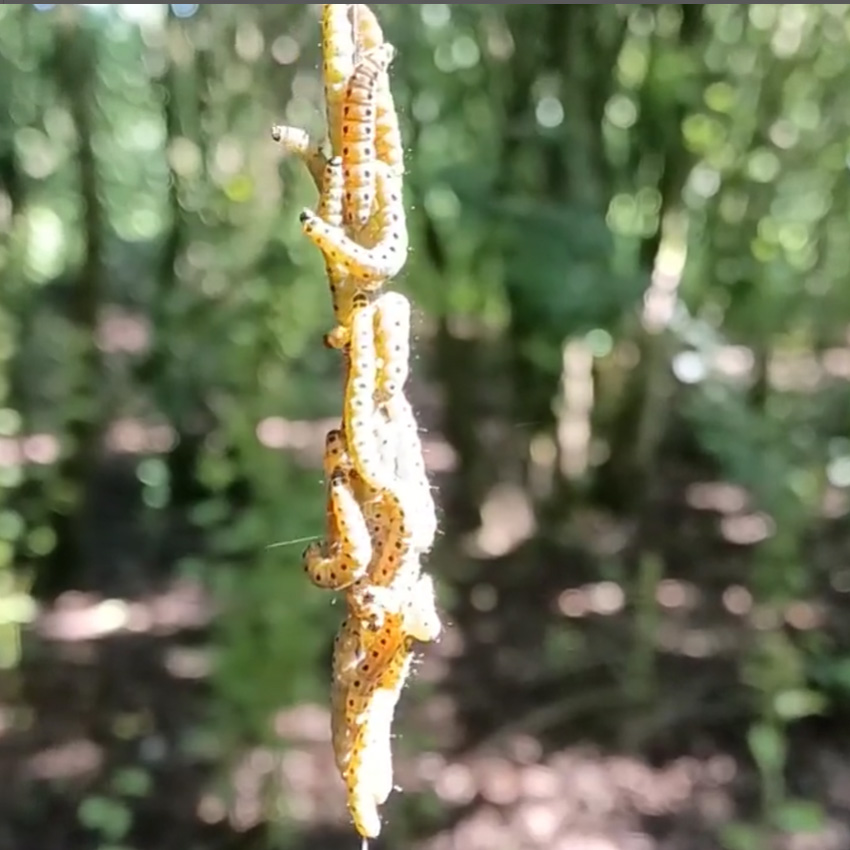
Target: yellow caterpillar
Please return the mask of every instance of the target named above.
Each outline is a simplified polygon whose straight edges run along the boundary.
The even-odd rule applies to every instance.
[[[329,267],[355,279],[358,289],[365,291],[374,291],[399,272],[405,263],[409,246],[403,200],[398,182],[385,167],[377,167],[376,171],[377,183],[377,209],[375,215],[377,240],[373,246],[366,247],[356,242],[341,229],[328,224],[308,208],[299,215],[303,231],[323,253]]]
[[[313,542],[305,550],[302,557],[305,571],[312,582],[319,587],[327,589],[339,589],[349,586],[365,573],[371,560],[371,539],[360,506],[352,493],[349,473],[337,466],[329,483],[328,514],[333,533],[325,543]]]
[[[322,187],[317,212],[320,217],[331,226],[341,227],[343,218],[343,199],[344,191],[342,173],[342,158],[337,156],[327,161],[323,170]]]
[[[322,191],[327,160],[322,144],[312,139],[306,131],[299,128],[283,125],[274,125],[271,132],[273,140],[280,144],[286,153],[297,156],[304,161],[318,188]]]
[[[410,303],[406,297],[397,292],[388,292],[381,295],[375,302],[375,328],[376,350],[380,363],[377,380],[377,391],[379,399],[385,401],[401,393],[408,377],[410,352]]]
[[[366,709],[356,714],[348,712],[347,722],[352,726],[353,732],[350,739],[345,768],[343,775],[348,791],[348,807],[357,830],[365,839],[379,836],[381,826],[378,808],[387,798],[392,790],[393,780],[390,734],[394,711],[409,672],[412,657],[410,640],[406,640],[398,647],[378,685],[371,690]],[[359,700],[353,698],[353,705],[359,708]]]
[[[393,477],[383,460],[375,426],[376,410],[375,402],[376,360],[373,324],[373,306],[368,304],[356,306],[352,320],[349,347],[349,373],[345,388],[344,407],[344,424],[347,447],[356,472],[367,485],[378,491],[391,489]]]
[[[397,113],[389,84],[389,75],[385,72],[379,75],[376,91],[376,123],[375,138],[376,158],[389,166],[393,174],[400,177],[404,174],[404,152]],[[369,52],[384,43],[384,36],[380,25],[371,9],[366,4],[354,4],[352,10],[357,52]]]
[[[351,226],[363,226],[370,217],[375,198],[375,164],[376,154],[375,143],[377,115],[376,111],[377,89],[380,75],[386,72],[395,52],[391,45],[384,43],[360,58],[347,84],[342,107],[341,138],[341,148],[345,189],[345,223]]]
[[[341,149],[341,111],[347,84],[354,70],[355,48],[353,27],[349,15],[349,4],[323,4],[321,18],[323,69],[328,128],[328,132],[334,152]]]

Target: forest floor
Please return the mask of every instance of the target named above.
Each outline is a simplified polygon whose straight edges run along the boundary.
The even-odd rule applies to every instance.
[[[672,482],[663,520],[677,531],[663,547],[666,571],[657,593],[649,644],[635,636],[633,614],[616,575],[601,580],[586,546],[525,542],[509,554],[475,560],[461,544],[443,543],[431,567],[451,587],[454,599],[444,639],[425,654],[400,710],[397,779],[404,792],[394,794],[385,810],[386,830],[377,850],[521,850],[714,850],[725,826],[757,816],[760,784],[745,747],[752,706],[741,682],[742,654],[759,625],[741,581],[749,546],[730,543],[717,530],[736,515],[743,524],[747,514],[733,487]],[[203,723],[209,689],[208,633],[213,611],[202,589],[187,582],[162,579],[157,588],[133,589],[122,606],[93,593],[67,593],[43,613],[28,636],[22,668],[0,686],[0,770],[6,789],[0,800],[0,850],[265,850],[269,846],[338,849],[360,847],[346,820],[342,790],[331,765],[326,707],[306,704],[280,713],[274,728],[286,746],[277,754],[261,748],[241,754],[231,765],[232,799],[216,792],[215,761],[204,752]],[[782,850],[843,850],[850,847],[850,737],[840,720],[822,718],[795,725],[789,740],[788,796],[819,802],[824,821],[809,834],[778,836],[762,846]],[[789,607],[785,622],[791,635],[831,628],[836,600],[828,595]],[[590,538],[616,546],[618,523],[590,513],[580,521]],[[285,802],[289,826],[272,828],[266,822],[269,788]],[[101,834],[80,822],[88,817],[103,823]]]

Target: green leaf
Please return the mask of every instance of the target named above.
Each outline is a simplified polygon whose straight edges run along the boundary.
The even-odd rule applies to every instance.
[[[785,738],[781,731],[776,727],[765,723],[759,723],[750,728],[748,735],[748,744],[751,752],[761,772],[772,774],[782,770],[786,761],[787,751],[787,746]]]
[[[816,833],[823,830],[825,823],[825,815],[821,806],[817,803],[801,800],[789,800],[773,814],[776,827],[782,831],[791,834]]]
[[[815,691],[804,689],[790,689],[777,694],[774,700],[774,708],[779,717],[787,721],[792,721],[822,713],[826,706],[826,700],[823,695]]]

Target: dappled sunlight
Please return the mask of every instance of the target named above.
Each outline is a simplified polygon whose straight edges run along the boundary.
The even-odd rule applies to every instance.
[[[93,777],[100,769],[105,757],[103,749],[92,741],[87,739],[76,739],[39,751],[28,758],[24,770],[26,776],[31,779],[50,781],[84,780]]]
[[[151,343],[151,328],[147,317],[143,314],[126,312],[115,308],[109,308],[101,317],[97,332],[97,344],[101,351],[108,354],[124,353],[129,354],[143,354],[149,350]]]
[[[417,761],[420,786],[429,786],[445,805],[461,809],[477,799],[483,802],[452,833],[439,836],[426,844],[430,848],[448,847],[455,848],[499,846],[500,837],[509,834],[524,847],[555,848],[653,848],[659,845],[641,829],[641,817],[656,818],[686,812],[711,824],[722,824],[733,814],[732,787],[738,777],[738,765],[732,757],[721,753],[702,758],[684,756],[656,768],[637,758],[621,755],[604,755],[586,748],[561,751],[531,764],[494,754],[476,756],[464,762],[447,761],[434,754],[423,754]]]
[[[518,487],[505,484],[494,487],[485,499],[480,509],[481,527],[467,541],[464,548],[469,556],[484,559],[498,558],[514,550],[535,533],[535,520],[528,494]]]
[[[164,423],[153,423],[134,418],[124,418],[112,422],[107,429],[105,436],[106,447],[111,451],[117,454],[139,455],[146,454],[165,454],[175,447],[177,439],[177,435],[173,427]]]
[[[31,464],[39,466],[50,466],[59,460],[61,449],[60,440],[53,434],[35,434],[29,436],[16,438],[8,437],[0,437],[0,468],[6,468]]]
[[[211,601],[201,586],[185,581],[175,583],[166,591],[149,595],[140,600],[98,599],[93,595],[74,592],[63,594],[51,608],[41,611],[36,620],[35,627],[38,633],[47,639],[59,642],[91,641],[105,638],[119,633],[169,635],[184,629],[203,627],[209,623],[214,613]]]
[[[565,617],[572,618],[580,618],[591,615],[606,616],[611,616],[621,612],[625,604],[625,594],[623,588],[614,582],[599,582],[579,588],[565,590],[558,598],[558,608]]]

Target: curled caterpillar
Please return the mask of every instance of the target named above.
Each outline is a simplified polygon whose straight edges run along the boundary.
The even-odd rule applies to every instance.
[[[271,132],[273,140],[280,144],[286,153],[297,156],[304,161],[317,187],[322,192],[327,160],[322,144],[313,140],[305,130],[287,125],[274,125]]]
[[[334,533],[326,543],[312,542],[303,553],[304,569],[312,582],[319,587],[327,589],[339,589],[349,586],[365,573],[371,560],[371,538],[360,507],[351,490],[349,474],[339,466],[335,471],[329,485],[328,510],[329,521]]]
[[[380,363],[377,380],[378,398],[384,401],[400,394],[408,378],[410,351],[410,303],[406,297],[396,292],[388,292],[381,295],[375,302],[375,320],[376,350]]]
[[[323,4],[321,18],[323,73],[327,111],[328,131],[334,152],[341,148],[341,112],[346,86],[354,68],[355,53],[354,32],[349,16],[349,4]]]
[[[329,225],[309,209],[305,209],[300,216],[303,231],[323,253],[329,267],[356,279],[357,288],[364,291],[374,291],[400,271],[406,259],[409,244],[402,196],[398,182],[386,169],[377,168],[378,207],[375,216],[378,239],[372,247],[364,247],[346,235],[343,230]]]
[[[380,75],[385,74],[394,54],[394,48],[385,42],[363,56],[357,64],[347,84],[342,107],[341,142],[345,191],[345,221],[346,225],[363,226],[370,217],[375,198],[375,160],[376,110],[377,88]]]

